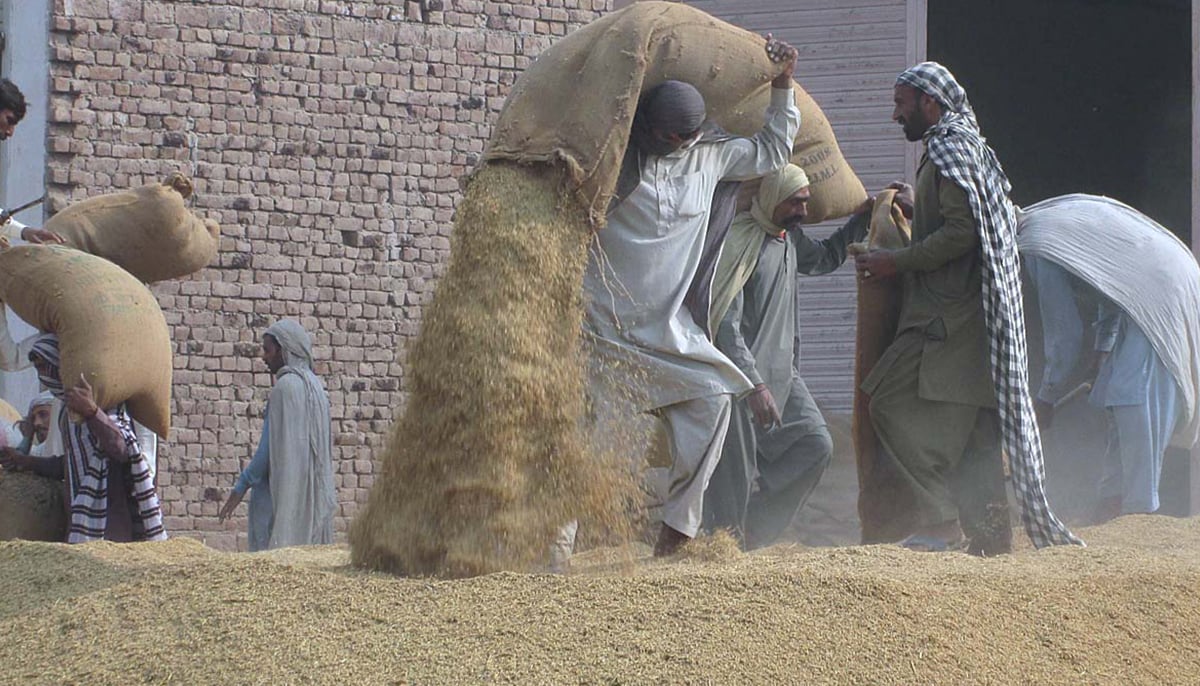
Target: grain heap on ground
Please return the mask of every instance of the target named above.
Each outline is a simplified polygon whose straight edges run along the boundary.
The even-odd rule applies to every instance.
[[[501,573],[465,580],[408,579],[354,570],[345,548],[325,547],[248,555],[219,554],[191,540],[121,546],[103,543],[80,546],[17,542],[0,544],[0,574],[7,588],[0,600],[0,683],[240,683],[397,684],[866,683],[1129,684],[1194,683],[1200,663],[1200,521],[1133,515],[1084,532],[1091,545],[981,559],[958,553],[914,553],[891,545],[817,550],[785,545],[746,556],[716,542],[667,562],[652,561],[643,546],[631,566],[614,550],[585,553],[570,576]]]

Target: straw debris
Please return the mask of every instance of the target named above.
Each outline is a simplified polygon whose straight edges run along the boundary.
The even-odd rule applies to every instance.
[[[609,452],[590,450],[587,444],[584,359],[581,349],[582,279],[591,234],[583,210],[565,195],[562,170],[551,166],[495,163],[481,169],[469,186],[457,212],[450,265],[423,317],[422,330],[411,353],[408,408],[390,435],[380,475],[365,509],[349,532],[355,565],[406,575],[469,576],[503,570],[529,570],[541,565],[557,529],[574,518],[582,521],[584,530],[616,531],[628,528],[624,511],[638,498],[627,456],[623,465],[614,465]]]

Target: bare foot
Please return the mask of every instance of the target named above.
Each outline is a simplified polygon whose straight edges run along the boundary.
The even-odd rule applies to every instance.
[[[654,557],[666,557],[675,553],[679,548],[683,544],[692,539],[681,532],[679,532],[663,523],[654,550]]]

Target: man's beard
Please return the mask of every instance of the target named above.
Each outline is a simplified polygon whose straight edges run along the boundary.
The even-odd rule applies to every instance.
[[[903,129],[906,139],[910,142],[917,142],[923,140],[925,129],[920,129],[918,130],[916,126],[911,124],[906,124]]]
[[[911,142],[917,142],[922,140],[926,131],[928,130],[929,124],[922,119],[918,120],[903,119],[902,124],[902,128],[907,140]]]

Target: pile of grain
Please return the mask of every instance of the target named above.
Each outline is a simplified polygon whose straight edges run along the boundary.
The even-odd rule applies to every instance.
[[[590,235],[582,209],[565,197],[562,172],[544,165],[522,166],[495,162],[477,173],[457,211],[449,267],[423,317],[421,333],[411,353],[408,408],[393,430],[382,458],[382,471],[363,514],[353,523],[350,539],[356,565],[407,575],[467,576],[502,570],[531,569],[542,563],[556,529],[571,519],[580,519],[586,531],[620,528],[626,520],[623,513],[636,492],[630,471],[588,448],[580,330],[582,318],[581,284]]]
[[[61,481],[23,472],[11,472],[0,468],[0,540],[62,541],[66,539],[67,519],[63,485]]]
[[[621,556],[584,555],[570,577],[500,573],[464,580],[407,579],[355,570],[344,548],[328,547],[238,555],[213,552],[188,539],[141,545],[0,543],[0,575],[7,588],[0,601],[0,683],[412,683],[431,684],[520,683],[624,684],[633,683],[1194,683],[1200,668],[1200,521],[1131,516],[1082,533],[1092,546],[1032,551],[991,559],[911,552],[892,546],[821,549],[778,547],[757,553],[724,555],[720,561],[653,561],[641,545],[635,565],[611,564]]]

